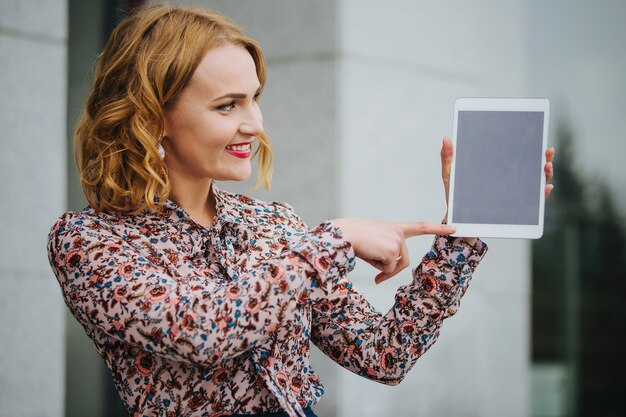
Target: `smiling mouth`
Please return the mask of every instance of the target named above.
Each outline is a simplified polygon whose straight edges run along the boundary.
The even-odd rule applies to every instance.
[[[248,144],[238,144],[226,146],[227,151],[228,150],[241,151],[249,151],[251,148],[251,143],[246,143]]]

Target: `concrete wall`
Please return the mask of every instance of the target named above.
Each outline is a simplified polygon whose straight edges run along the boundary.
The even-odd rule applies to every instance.
[[[339,129],[340,158],[338,215],[390,220],[419,220],[439,222],[445,213],[443,188],[441,184],[439,152],[443,135],[452,135],[453,101],[461,96],[517,96],[526,94],[526,13],[524,0],[469,2],[428,2],[343,0],[338,6],[338,53],[337,105]],[[489,240],[490,251],[478,271],[457,315],[444,323],[440,339],[430,351],[420,359],[408,377],[397,388],[378,385],[343,371],[338,371],[338,386],[342,387],[338,416],[524,416],[528,414],[529,308],[530,255],[528,241]],[[353,273],[354,283],[381,312],[391,307],[395,289],[410,280],[409,271],[379,286],[372,285],[375,270],[362,262]],[[415,266],[432,241],[429,236],[410,240],[409,249]]]
[[[0,415],[13,417],[24,416],[42,416],[61,417],[64,412],[64,347],[63,304],[56,281],[51,273],[46,254],[46,236],[55,218],[64,211],[66,200],[65,173],[65,146],[67,22],[66,0],[43,0],[31,1],[3,0],[1,4],[0,24],[0,132],[2,151],[0,155],[0,186],[3,192],[0,214],[2,230],[0,245],[0,324],[3,329],[0,348]]]
[[[272,193],[256,193],[259,197],[284,199],[292,203],[311,226],[326,218],[349,216],[393,220],[413,220],[440,221],[445,211],[439,157],[442,135],[451,135],[453,100],[460,96],[518,96],[527,94],[526,23],[525,1],[483,2],[479,6],[460,1],[437,4],[402,1],[383,2],[355,0],[331,3],[241,2],[210,2],[209,6],[216,7],[245,25],[249,33],[260,40],[269,57],[269,80],[262,106],[277,152],[277,170]],[[481,266],[457,316],[445,323],[440,341],[419,362],[401,386],[388,387],[371,382],[343,370],[319,353],[312,360],[328,390],[316,409],[323,416],[528,416],[529,314],[530,255],[528,242],[492,240],[490,253]],[[381,312],[392,306],[395,289],[411,279],[408,271],[380,286],[371,285],[376,271],[362,261],[352,275],[353,282]],[[428,236],[409,241],[414,266],[432,241]],[[231,188],[246,191],[244,184],[227,184]]]

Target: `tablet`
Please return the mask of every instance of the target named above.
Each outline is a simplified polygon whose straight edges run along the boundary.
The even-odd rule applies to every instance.
[[[460,98],[455,101],[453,135],[454,155],[452,163],[449,194],[448,223],[458,228],[453,236],[538,239],[543,235],[545,175],[543,171],[547,142],[549,111],[549,101],[545,99],[515,98]]]

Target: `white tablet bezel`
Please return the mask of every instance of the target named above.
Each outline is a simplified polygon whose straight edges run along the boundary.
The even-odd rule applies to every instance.
[[[514,238],[537,239],[543,235],[545,198],[544,190],[546,181],[543,167],[546,162],[545,154],[547,147],[547,143],[550,102],[544,98],[460,98],[455,101],[454,108],[454,118],[452,142],[454,147],[454,153],[451,170],[448,210],[448,223],[456,227],[457,231],[451,236],[476,237]],[[540,111],[544,113],[543,135],[542,142],[541,165],[542,169],[541,178],[541,184],[538,191],[540,195],[539,224],[534,225],[457,223],[454,219],[453,205],[454,201],[454,184],[457,149],[457,139],[458,117],[460,111]]]

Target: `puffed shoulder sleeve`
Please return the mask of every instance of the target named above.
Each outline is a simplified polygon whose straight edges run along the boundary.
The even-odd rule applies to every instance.
[[[274,202],[277,214],[285,219],[289,229],[290,240],[297,246],[302,237],[310,233],[316,235],[323,232],[332,238],[325,242],[327,249],[322,255],[317,257],[317,269],[308,275],[308,280],[311,287],[310,296],[314,302],[337,290],[337,288],[349,285],[347,276],[354,268],[356,264],[356,257],[352,244],[343,237],[343,233],[337,224],[331,220],[326,220],[311,230],[300,216],[296,213],[290,204],[283,202]],[[323,265],[339,264],[344,268],[330,268]]]
[[[313,287],[331,276],[343,273],[349,266],[346,259],[337,255],[335,230],[331,224],[324,224],[315,230],[302,235],[297,244],[284,248],[279,255],[247,271],[237,281],[223,280],[210,281],[207,285],[193,286],[158,265],[149,247],[139,247],[93,220],[74,213],[68,213],[57,221],[50,231],[47,248],[50,263],[60,285],[65,302],[76,319],[88,330],[96,328],[114,338],[152,352],[199,364],[215,363],[233,357],[257,346],[268,338],[271,332],[306,302]],[[320,281],[309,281],[306,276],[318,276]]]

